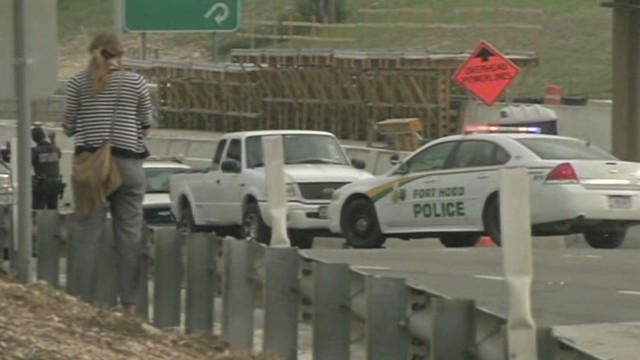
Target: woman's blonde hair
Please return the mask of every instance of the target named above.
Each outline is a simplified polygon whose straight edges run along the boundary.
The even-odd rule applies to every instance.
[[[108,84],[110,69],[109,59],[120,57],[124,54],[124,47],[120,39],[114,34],[103,33],[95,36],[88,49],[91,56],[88,68],[88,72],[92,90],[93,90],[94,94],[97,94],[104,90]]]

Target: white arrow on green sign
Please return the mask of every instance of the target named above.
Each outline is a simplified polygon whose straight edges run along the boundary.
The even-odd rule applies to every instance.
[[[237,30],[240,26],[241,12],[240,0],[125,0],[125,29],[130,32],[172,32],[177,31],[190,32],[228,32]]]

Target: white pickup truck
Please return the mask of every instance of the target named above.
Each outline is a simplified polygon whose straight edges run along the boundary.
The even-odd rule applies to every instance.
[[[334,191],[344,185],[373,175],[364,170],[365,165],[362,161],[349,159],[335,136],[329,132],[294,130],[266,130],[229,133],[220,138],[214,153],[211,166],[200,171],[177,174],[171,177],[170,191],[172,212],[180,228],[186,231],[214,231],[221,235],[231,235],[268,244],[271,236],[271,218],[268,208],[266,192],[266,179],[261,138],[265,136],[282,135],[288,200],[287,225],[292,245],[301,248],[310,248],[316,236],[332,236],[328,229],[326,210]]]

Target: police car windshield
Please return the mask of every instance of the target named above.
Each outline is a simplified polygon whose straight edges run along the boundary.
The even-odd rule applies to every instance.
[[[591,145],[587,142],[576,139],[558,138],[535,138],[520,138],[515,140],[526,147],[533,152],[539,157],[544,160],[618,160],[614,156],[596,147]]]
[[[178,168],[145,168],[146,180],[146,193],[170,193],[170,179],[171,175],[177,173],[182,172],[186,169]]]
[[[289,134],[283,136],[283,140],[284,160],[285,164],[325,164],[350,165],[339,143],[335,138],[326,135],[310,134]],[[262,147],[262,136],[253,136],[246,139],[247,165],[251,168],[264,166],[264,161]]]

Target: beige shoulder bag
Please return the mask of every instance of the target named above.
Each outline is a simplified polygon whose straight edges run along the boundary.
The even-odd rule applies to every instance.
[[[72,181],[75,209],[76,213],[85,215],[90,214],[93,210],[99,206],[105,206],[109,197],[116,189],[122,185],[122,178],[116,162],[111,150],[111,143],[114,124],[116,120],[118,111],[122,78],[123,74],[119,74],[116,101],[114,112],[111,119],[111,123],[108,137],[98,149],[94,152],[83,152],[74,156],[72,170]]]

